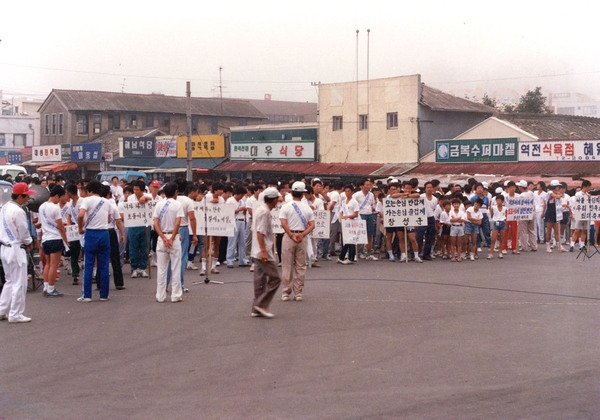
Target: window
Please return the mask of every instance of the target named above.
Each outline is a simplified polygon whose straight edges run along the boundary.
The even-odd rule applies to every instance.
[[[135,115],[130,115],[127,121],[127,128],[136,128],[137,126],[137,116]]]
[[[15,134],[13,135],[14,147],[25,147],[26,134]]]
[[[45,118],[44,133],[45,135],[49,135],[50,133],[50,115],[46,113]]]
[[[154,126],[154,116],[151,114],[147,114],[149,115],[146,115],[144,128],[150,128]]]
[[[192,116],[192,135],[196,135],[198,134],[199,118],[198,116]]]
[[[5,135],[4,133],[0,133],[0,146],[5,146],[6,144]]]
[[[333,131],[337,131],[342,130],[343,126],[343,117],[341,116],[334,116],[333,119]]]
[[[362,115],[359,115],[359,130],[367,130],[368,128],[368,115],[366,114]]]
[[[120,129],[120,118],[119,114],[109,114],[108,117],[108,130],[119,129]]]
[[[88,133],[88,119],[87,115],[77,115],[77,134],[82,135],[87,135]]]
[[[100,134],[101,132],[101,115],[99,114],[93,114],[93,133],[96,134]]]
[[[242,118],[241,117],[238,121],[238,126],[247,126],[247,120]]]
[[[64,113],[63,115],[62,113],[58,115],[58,133],[59,135],[63,135],[64,123]]]
[[[57,116],[56,114],[52,114],[52,135],[55,135],[57,131]]]
[[[392,113],[387,113],[387,129],[393,129],[398,128],[398,115],[397,111]]]
[[[218,119],[216,118],[211,118],[210,121],[210,134],[218,134]]]

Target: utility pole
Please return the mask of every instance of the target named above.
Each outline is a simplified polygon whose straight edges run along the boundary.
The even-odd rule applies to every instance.
[[[186,144],[187,148],[187,162],[186,181],[192,181],[192,169],[191,136],[191,94],[190,81],[187,81],[186,84],[187,107],[186,114],[186,128],[187,140]]]

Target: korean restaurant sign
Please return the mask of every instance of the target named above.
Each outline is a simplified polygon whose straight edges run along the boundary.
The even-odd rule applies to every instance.
[[[123,146],[123,157],[132,157],[155,158],[155,137],[123,137],[122,148]]]
[[[225,141],[223,135],[195,135],[191,137],[191,158],[221,158],[225,157]],[[177,158],[187,158],[187,136],[179,136],[177,139]]]
[[[47,145],[45,146],[33,146],[32,151],[32,161],[37,162],[60,162],[62,158],[62,149],[61,145]]]
[[[518,138],[496,138],[492,139],[476,139],[454,140],[435,140],[436,163],[457,163],[480,162],[516,162],[518,158]]]
[[[566,141],[547,141],[521,142],[519,146],[519,161],[600,161],[600,140],[568,140]]]
[[[261,141],[259,142],[240,142],[232,143],[230,156],[231,160],[283,160],[306,161],[315,161],[315,141],[291,141],[279,142]]]

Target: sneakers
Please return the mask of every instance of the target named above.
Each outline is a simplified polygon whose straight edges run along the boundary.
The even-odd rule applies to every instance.
[[[10,323],[24,323],[31,322],[32,318],[21,315],[20,317],[16,318],[9,318],[8,321]]]
[[[146,271],[148,270],[143,269],[141,270],[139,270],[139,277],[148,278],[149,276],[148,272]]]
[[[191,270],[198,270],[198,267],[194,265],[191,261],[188,261],[186,268],[186,269]]]
[[[345,265],[353,264],[353,262],[346,258],[346,259],[341,262],[344,266]]]
[[[394,256],[392,255],[393,256],[389,256],[388,260],[391,262],[395,262],[396,260]]]
[[[99,298],[99,301],[104,302],[108,301],[111,299],[108,297],[104,298]]]
[[[115,286],[116,290],[124,290],[127,288],[123,285],[121,286]]]
[[[80,283],[79,284],[79,280],[78,278],[74,278],[72,284],[73,285],[79,285]]]
[[[488,254],[487,258],[488,260],[493,259],[493,255],[492,254]]]
[[[93,300],[90,298],[86,298],[82,296],[78,298],[77,299],[78,302],[87,303],[91,302]]]
[[[183,293],[189,293],[189,289],[184,287],[182,290]]]
[[[55,289],[51,292],[44,291],[44,297],[62,297],[63,295],[63,293],[59,292],[59,291]]]
[[[471,253],[470,258],[471,261],[475,261],[475,258],[473,253],[472,255]]]
[[[423,263],[423,261],[420,257],[417,256],[414,258],[414,262],[419,263]]]
[[[378,261],[378,258],[376,257],[372,254],[368,255],[365,259],[368,261]]]
[[[3,321],[8,319],[9,318],[5,315],[0,315],[0,321]]]
[[[499,255],[500,260],[501,259],[503,259],[503,255],[501,252]]]
[[[502,253],[500,254],[505,254],[506,255],[508,253],[506,249],[502,250]]]
[[[295,301],[302,301],[303,299],[301,294],[297,294],[294,298]]]
[[[283,294],[281,298],[282,301],[289,301],[290,299],[289,295],[287,294]]]
[[[265,309],[261,308],[257,306],[254,306],[253,309],[261,315],[266,318],[273,318],[274,316],[274,314]]]
[[[205,276],[206,274],[206,273],[205,269],[202,269],[199,274],[201,276]]]
[[[249,270],[250,272],[254,272],[255,268],[255,263],[252,263]]]
[[[220,272],[217,268],[213,268],[211,271],[212,274],[219,274]]]
[[[137,278],[141,277],[140,275],[140,271],[141,270],[137,269],[133,271],[131,275],[131,278]]]

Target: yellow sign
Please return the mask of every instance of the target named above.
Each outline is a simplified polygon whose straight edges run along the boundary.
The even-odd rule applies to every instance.
[[[223,135],[195,135],[191,137],[191,149],[192,158],[220,158],[225,157],[225,141]],[[177,139],[177,158],[187,158],[187,136],[179,136]]]

